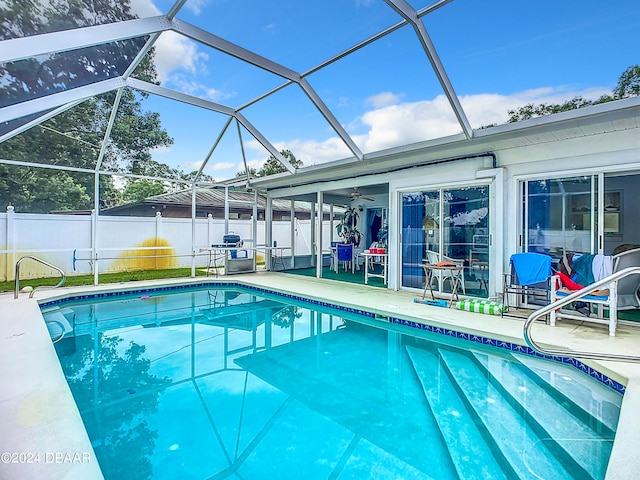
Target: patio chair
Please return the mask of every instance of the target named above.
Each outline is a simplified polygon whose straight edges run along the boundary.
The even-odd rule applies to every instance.
[[[640,309],[640,298],[638,293],[640,288],[640,275],[630,275],[608,285],[609,289],[583,296],[571,304],[575,306],[581,302],[586,307],[578,307],[573,310],[562,309],[551,312],[549,324],[554,325],[557,318],[564,318],[599,323],[608,324],[610,336],[614,336],[617,326],[618,310]],[[640,248],[622,252],[612,257],[613,269],[614,273],[631,266],[640,266]],[[572,291],[562,287],[559,277],[554,277],[552,284],[552,293],[551,300],[555,301],[569,295]],[[592,306],[599,306],[599,311],[592,316]],[[604,316],[603,308],[608,310],[608,318]]]
[[[345,272],[347,269],[347,264],[349,264],[351,268],[351,273],[354,273],[353,250],[353,244],[345,244],[339,243],[337,246],[337,257],[336,274],[339,270],[339,263],[342,262],[344,266]]]
[[[463,265],[464,261],[455,259],[444,255],[441,257],[439,253],[431,250],[426,250],[426,263],[435,265],[442,261],[443,262],[450,262],[459,266]],[[439,291],[443,291],[443,282],[448,279],[453,289],[453,284],[454,280],[453,275],[450,271],[444,270],[436,272],[438,273],[431,278],[438,278]],[[464,295],[466,295],[464,276],[462,276],[459,281],[459,288],[461,288]]]
[[[617,291],[617,310],[627,310],[640,308],[640,299],[639,295],[640,283],[640,275],[631,275],[618,280]],[[628,267],[640,266],[640,248],[628,250],[613,256],[613,271],[616,272],[624,269]]]
[[[519,300],[514,306],[518,306],[522,304],[540,304],[545,305],[549,304],[551,296],[551,257],[544,254],[530,252],[513,254],[510,258],[510,273],[504,274],[503,292],[504,294],[504,302],[503,317],[509,311],[510,303],[510,296],[515,295]]]
[[[332,241],[330,245],[330,269],[336,272],[336,274],[338,270],[337,249],[337,245],[341,242],[336,242]]]

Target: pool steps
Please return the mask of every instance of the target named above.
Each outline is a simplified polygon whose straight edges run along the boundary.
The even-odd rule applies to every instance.
[[[487,445],[480,431],[469,414],[463,401],[455,391],[453,384],[449,381],[446,374],[433,375],[439,371],[439,360],[435,354],[423,349],[407,346],[406,349],[415,371],[420,381],[429,405],[451,454],[453,462],[459,477],[469,480],[484,480],[490,478],[494,480],[508,479],[500,465]]]
[[[533,430],[523,425],[521,414],[509,404],[472,359],[467,356],[442,349],[439,353],[456,389],[467,406],[473,413],[476,419],[492,437],[501,454],[508,462],[515,475],[510,478],[529,479],[553,479],[557,480],[573,478],[562,464],[549,451],[546,444],[542,442]]]
[[[561,396],[569,401],[583,413],[582,417],[586,423],[595,418],[604,428],[608,429],[613,436],[617,427],[620,409],[620,396],[610,388],[598,383],[588,382],[589,378],[569,365],[556,365],[555,373],[550,372],[545,366],[546,361],[530,356],[520,355],[518,359],[518,364],[526,374],[548,385],[548,391],[553,395]]]
[[[487,356],[474,353],[475,362],[482,366],[481,371],[489,377],[491,382],[511,405],[524,416],[529,426],[542,438],[549,438],[548,445],[560,459],[574,471],[582,471],[581,478],[604,478],[606,463],[600,459],[609,459],[614,435],[610,431],[606,432],[610,441],[604,440],[596,431],[602,431],[601,424],[595,419],[587,424],[572,414],[565,408],[566,402],[559,402],[544,388],[517,368],[513,361],[497,358],[489,362]]]
[[[581,478],[600,479],[604,478],[613,438],[619,403],[605,387],[600,391],[590,390],[600,411],[595,411],[585,398],[575,394],[583,379],[569,368],[552,379],[550,373],[541,366],[539,360],[506,355],[488,360],[487,356],[478,352],[463,354],[443,348],[431,351],[406,345],[407,354],[420,381],[426,398],[446,443],[453,452],[464,452],[453,455],[453,462],[461,478],[515,478]],[[555,389],[554,380],[569,383],[571,387],[559,392]],[[482,442],[483,436],[490,449],[478,447]],[[494,469],[501,466],[504,472],[495,473]],[[570,414],[568,409],[577,409],[577,415]],[[527,452],[527,459],[521,452]]]

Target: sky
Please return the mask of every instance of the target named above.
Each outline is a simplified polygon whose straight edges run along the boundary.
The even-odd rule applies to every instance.
[[[506,122],[508,111],[532,103],[560,103],[576,96],[592,99],[611,93],[624,69],[640,62],[640,1],[620,0],[614,4],[592,0],[453,0],[421,18],[472,128]],[[308,75],[306,79],[362,152],[368,153],[460,133],[461,128],[413,28],[406,26]],[[253,100],[285,83],[283,79],[173,32],[164,32],[156,45],[155,63],[161,85],[240,110],[277,150],[289,149],[306,167],[353,156],[351,152],[301,89],[293,84],[247,107]],[[188,0],[176,17],[299,73],[306,73],[402,19],[381,0],[326,0],[314,2],[292,2],[288,0]],[[162,124],[174,141],[173,146],[152,152],[155,160],[189,172],[200,167],[218,141],[204,172],[219,180],[231,178],[244,169],[242,150],[250,167],[258,169],[270,154],[245,130],[232,123],[225,132],[226,116],[153,96],[144,101],[144,108],[159,112]],[[141,17],[165,14],[174,0],[131,0],[132,12]],[[408,0],[416,10],[432,4],[428,0]]]

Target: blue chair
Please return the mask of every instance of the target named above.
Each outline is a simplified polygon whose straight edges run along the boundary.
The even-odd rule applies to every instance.
[[[551,289],[550,279],[552,274],[551,261],[551,257],[547,255],[538,253],[527,252],[514,254],[510,258],[510,273],[504,275],[504,280],[503,289],[504,297],[503,302],[505,307],[503,311],[503,316],[508,312],[510,295],[516,295],[519,300],[514,306],[518,306],[523,304],[546,305],[550,303]]]
[[[336,245],[337,251],[336,274],[339,269],[338,263],[343,262],[345,270],[346,271],[348,262],[350,264],[352,273],[354,273],[353,250],[353,244],[344,244],[340,243]]]

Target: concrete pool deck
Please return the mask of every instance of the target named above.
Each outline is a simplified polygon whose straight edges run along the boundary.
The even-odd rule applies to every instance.
[[[0,478],[69,479],[100,479],[102,475],[78,411],[64,376],[37,303],[73,294],[135,289],[154,286],[223,281],[250,285],[374,312],[382,317],[392,316],[525,345],[521,319],[480,314],[413,303],[416,292],[398,292],[368,286],[280,273],[259,272],[254,274],[228,276],[217,279],[203,278],[137,282],[38,291],[32,300],[25,293],[15,300],[12,293],[0,294],[0,427],[3,433],[0,437]],[[637,465],[640,460],[640,396],[640,364],[608,362],[582,361],[627,387],[606,479],[611,480],[637,478]],[[539,322],[532,328],[532,337],[541,344],[566,349],[640,356],[640,327],[619,325],[615,337],[609,337],[606,325],[562,320],[554,328]]]

